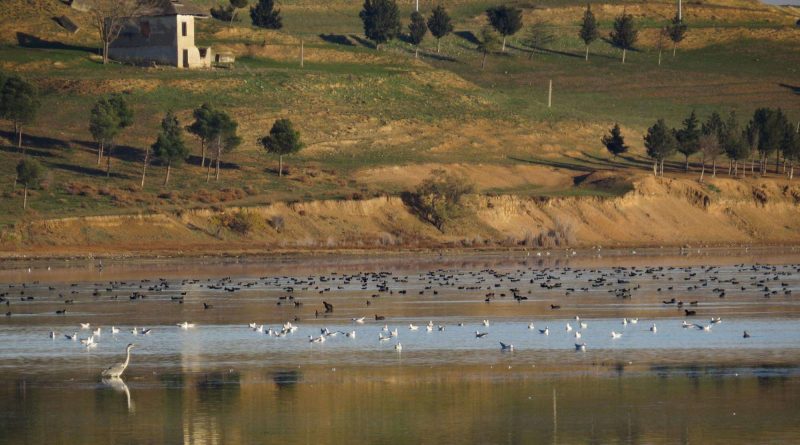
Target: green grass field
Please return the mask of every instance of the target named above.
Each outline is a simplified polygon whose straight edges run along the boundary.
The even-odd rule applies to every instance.
[[[435,41],[428,36],[418,62],[410,45],[397,39],[377,53],[362,37],[358,1],[333,0],[326,10],[310,0],[283,1],[285,28],[280,33],[249,30],[246,11],[239,14],[244,20],[232,26],[207,19],[198,25],[198,43],[233,48],[238,54],[234,69],[186,71],[168,68],[148,69],[118,64],[103,66],[92,53],[90,29],[74,37],[45,27],[41,37],[51,43],[31,49],[6,39],[0,47],[0,70],[20,74],[36,83],[43,93],[41,112],[25,138],[30,153],[48,168],[42,188],[33,191],[30,211],[22,213],[20,190],[14,190],[14,167],[20,155],[11,144],[10,124],[0,124],[0,137],[8,141],[0,150],[0,225],[10,225],[26,218],[126,213],[231,205],[255,205],[284,200],[343,199],[401,192],[389,176],[385,183],[360,181],[359,173],[375,167],[429,164],[545,165],[577,175],[587,170],[612,168],[647,173],[649,166],[642,158],[641,133],[659,117],[676,126],[693,109],[703,117],[712,111],[736,111],[744,121],[757,106],[782,107],[795,122],[800,116],[800,29],[793,28],[793,15],[745,1],[711,3],[692,13],[693,4],[686,5],[690,38],[673,59],[670,48],[664,52],[662,66],[647,32],[664,24],[663,11],[674,2],[610,2],[612,10],[623,4],[641,13],[642,42],[621,65],[618,51],[602,40],[592,45],[590,62],[583,61],[583,45],[575,36],[583,2],[568,0],[536,2],[511,2],[526,8],[526,17],[561,17],[551,25],[557,40],[531,57],[514,36],[506,54],[490,54],[485,70],[470,38],[482,26],[482,11],[494,2],[458,0],[450,7],[457,31],[442,42],[442,54],[435,54]],[[145,148],[154,142],[161,116],[174,109],[186,125],[191,110],[206,101],[229,111],[240,121],[241,148],[225,156],[221,180],[208,182],[198,163],[199,143],[187,134],[194,157],[174,171],[169,189],[162,187],[163,169],[156,160],[149,168],[146,188],[138,190]],[[136,124],[121,136],[113,155],[111,179],[98,165],[87,128],[89,110],[100,95],[125,91],[136,111]],[[290,117],[300,129],[308,149],[286,160],[292,173],[279,180],[275,159],[264,154],[256,144],[277,117]],[[526,185],[482,190],[493,193],[606,196],[625,192],[628,188],[595,189],[583,187],[546,188],[534,182]],[[621,123],[634,150],[630,159],[612,163],[598,142],[604,130],[614,122]],[[298,39],[304,39],[308,60],[300,69]],[[546,108],[548,81],[554,81],[553,108]],[[604,36],[614,11],[601,16]],[[402,3],[404,18],[410,12],[411,2]],[[430,10],[431,1],[421,1],[424,11]],[[0,19],[3,26],[23,26]]]

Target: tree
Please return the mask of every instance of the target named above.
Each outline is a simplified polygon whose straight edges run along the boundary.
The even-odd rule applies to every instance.
[[[484,70],[488,54],[495,50],[499,40],[497,34],[488,26],[481,29],[481,34],[478,40],[477,50],[483,54],[481,65],[481,69]]]
[[[450,17],[443,6],[439,5],[433,9],[432,13],[428,20],[427,25],[430,30],[432,35],[437,39],[437,53],[440,53],[440,43],[441,39],[449,34],[453,31],[453,25]]]
[[[409,32],[409,39],[412,44],[415,45],[415,58],[418,58],[419,46],[421,43],[428,30],[424,17],[417,11],[411,13],[411,21],[408,26]]]
[[[193,111],[194,122],[191,125],[187,127],[187,131],[200,139],[201,145],[201,168],[205,167],[206,153],[206,147],[211,138],[211,133],[210,122],[215,111],[208,103],[202,105]]]
[[[461,177],[449,174],[443,170],[434,170],[429,178],[422,182],[414,192],[403,193],[403,201],[424,220],[432,224],[440,231],[444,231],[445,225],[465,214],[467,209],[463,200],[464,196],[474,192],[474,186]]]
[[[699,145],[702,156],[702,167],[700,180],[702,181],[704,173],[706,160],[711,158],[712,162],[712,177],[716,177],[716,161],[719,156],[724,153],[722,145],[722,141],[724,129],[724,124],[720,116],[717,112],[713,112],[702,126],[702,133],[699,140]]]
[[[619,124],[615,123],[614,127],[610,130],[609,134],[604,136],[601,140],[604,145],[607,149],[614,157],[616,159],[619,155],[627,152],[629,148],[625,143]]]
[[[209,140],[215,152],[215,180],[219,180],[221,156],[225,152],[229,152],[233,150],[241,144],[241,138],[236,134],[238,129],[238,123],[226,113],[223,111],[214,111],[211,115],[208,123],[209,127]],[[212,162],[208,162],[207,181],[209,181]]]
[[[653,167],[654,175],[658,176],[658,168],[660,163],[660,175],[663,176],[663,168],[664,160],[673,154],[676,149],[676,142],[672,131],[668,128],[663,119],[659,119],[653,126],[649,128],[647,133],[644,138],[647,155],[655,161]]]
[[[234,21],[238,10],[244,8],[248,6],[248,0],[229,0],[230,5],[232,10],[231,19],[231,23]]]
[[[98,157],[97,164],[100,165],[104,151],[107,159],[107,165],[106,174],[110,177],[111,158],[111,154],[114,144],[114,140],[122,130],[132,125],[134,116],[132,109],[122,95],[116,94],[106,98],[100,98],[91,111],[90,116],[89,130],[93,138],[98,144]]]
[[[273,125],[268,135],[260,139],[260,143],[267,152],[271,154],[275,154],[279,156],[279,177],[282,177],[283,165],[283,156],[292,154],[301,150],[304,146],[300,139],[300,133],[294,129],[292,122],[288,119],[279,119]]]
[[[689,167],[689,157],[693,155],[699,151],[699,139],[701,134],[699,121],[698,120],[695,111],[692,111],[689,117],[688,117],[683,121],[684,127],[675,131],[675,138],[677,142],[677,150],[685,156],[685,169],[688,173]]]
[[[364,31],[365,36],[376,43],[376,49],[379,49],[380,45],[393,39],[400,34],[401,27],[399,17],[399,11],[395,0],[365,0],[362,10],[359,15],[363,23]]]
[[[40,103],[38,91],[36,87],[18,76],[11,76],[4,81],[0,90],[0,117],[13,122],[14,127],[14,131],[17,136],[17,147],[25,152],[22,146],[23,127],[33,122],[37,114],[40,107]]]
[[[523,24],[522,17],[522,11],[519,9],[503,5],[501,6],[493,7],[486,10],[486,13],[489,23],[497,32],[503,36],[502,43],[502,52],[505,52],[506,42],[507,37],[513,35],[520,30]]]
[[[780,109],[760,108],[754,111],[753,117],[749,123],[746,132],[748,136],[748,141],[759,151],[762,174],[766,174],[766,166],[769,155],[776,152],[776,173],[778,172],[780,151],[780,147],[784,136],[784,129],[788,122],[787,118]]]
[[[782,142],[781,149],[785,160],[789,162],[789,168],[788,179],[793,180],[794,163],[800,158],[800,134],[789,124],[786,129]]]
[[[595,16],[591,9],[591,5],[587,3],[587,7],[584,13],[583,19],[579,33],[579,36],[586,46],[585,61],[589,61],[589,47],[599,36],[598,24]]]
[[[739,125],[735,112],[731,112],[725,123],[721,140],[722,148],[730,160],[734,167],[734,176],[738,175],[738,162],[748,158],[750,154],[750,147],[745,142],[743,138],[743,133]],[[729,175],[731,170],[729,166]]]
[[[542,21],[537,21],[528,27],[527,31],[522,43],[531,49],[529,53],[529,59],[531,59],[536,49],[542,49],[544,48],[555,40],[555,36],[548,25]]]
[[[183,139],[183,130],[177,118],[170,110],[163,119],[161,125],[161,130],[156,141],[152,146],[153,154],[167,165],[167,169],[164,183],[164,187],[168,185],[172,165],[179,163],[185,160],[189,153]]]
[[[87,6],[93,25],[100,37],[102,44],[103,63],[107,64],[109,60],[109,47],[117,39],[127,23],[132,19],[156,12],[162,8],[162,0],[87,0]]]
[[[24,192],[23,209],[27,209],[27,201],[28,189],[38,181],[42,172],[42,166],[35,160],[27,158],[24,158],[16,165],[17,181],[22,183],[24,186]]]
[[[667,28],[667,34],[673,43],[673,51],[672,56],[675,57],[677,46],[685,37],[688,27],[682,19],[677,14],[671,21]]]
[[[250,8],[250,14],[253,25],[259,27],[267,29],[281,29],[283,25],[280,13],[280,9],[275,9],[274,0],[259,0],[256,6]]]
[[[612,45],[623,50],[622,63],[625,63],[627,50],[632,49],[638,38],[638,30],[632,15],[624,13],[614,19],[613,30],[610,35]]]

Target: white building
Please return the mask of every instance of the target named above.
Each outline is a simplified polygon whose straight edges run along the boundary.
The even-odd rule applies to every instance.
[[[124,27],[119,36],[110,46],[109,55],[111,59],[139,64],[154,65],[167,65],[182,68],[201,68],[210,67],[213,59],[210,48],[198,48],[195,44],[195,19],[209,18],[207,13],[201,9],[173,0],[167,2],[149,15],[130,20]]]

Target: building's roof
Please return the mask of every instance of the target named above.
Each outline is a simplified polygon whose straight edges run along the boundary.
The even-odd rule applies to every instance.
[[[208,13],[206,10],[195,5],[190,0],[162,0],[160,3],[150,15],[156,16],[177,15],[191,15],[201,17],[207,17]]]

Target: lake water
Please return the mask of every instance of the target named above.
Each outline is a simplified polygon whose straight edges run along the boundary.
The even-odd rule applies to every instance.
[[[0,318],[0,444],[79,444],[422,443],[615,443],[638,444],[707,443],[800,443],[800,304],[800,253],[773,249],[688,252],[559,252],[490,254],[256,258],[143,261],[17,261],[0,264],[0,293],[11,315]],[[100,370],[123,359],[126,344],[135,343],[130,364],[122,380],[101,380]],[[86,338],[96,326],[101,330],[92,349],[65,338],[65,334]],[[280,337],[253,330],[249,323],[278,332],[287,321],[298,329]],[[185,330],[175,325],[186,320],[196,326]],[[514,351],[501,351],[500,342],[514,345]],[[586,351],[576,351],[575,343],[586,343]],[[322,301],[334,306],[327,314]],[[397,336],[380,341],[395,329]],[[325,342],[309,342],[323,334]]]

